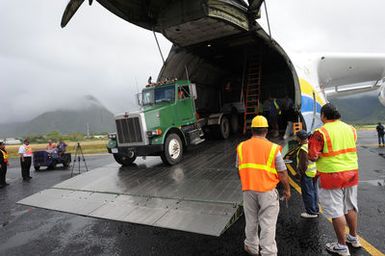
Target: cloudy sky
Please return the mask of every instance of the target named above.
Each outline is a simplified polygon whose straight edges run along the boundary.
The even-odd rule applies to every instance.
[[[136,27],[113,15],[96,2],[91,6],[84,4],[65,28],[60,28],[60,20],[68,0],[0,0],[0,81],[2,114],[0,122],[10,122],[30,119],[47,110],[74,106],[73,101],[85,95],[93,95],[114,113],[132,109],[135,103],[133,95],[146,83],[149,75],[156,78],[162,64],[152,32]],[[278,0],[269,0],[267,3],[273,36],[287,51],[316,52],[370,52],[385,53],[385,45],[383,41],[385,34],[385,2],[381,0],[366,0],[365,2],[357,0],[292,0],[288,1]],[[158,34],[163,53],[166,57],[172,44]],[[265,16],[260,21],[265,25]]]

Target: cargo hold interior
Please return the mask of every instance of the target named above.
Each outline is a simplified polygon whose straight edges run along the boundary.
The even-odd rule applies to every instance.
[[[260,82],[258,86],[260,87],[260,93],[257,97],[260,105],[259,110],[262,111],[262,104],[269,96],[279,99],[284,103],[286,96],[290,98],[297,109],[300,105],[300,97],[298,97],[298,83],[295,83],[296,76],[290,67],[289,61],[271,44],[269,40],[263,39],[255,33],[249,32],[223,38],[186,47],[173,46],[167,59],[158,77],[158,81],[175,78],[180,79],[187,79],[196,84],[198,92],[197,107],[197,111],[201,114],[222,111],[221,106],[227,103],[236,102],[242,102],[243,97],[242,92],[245,93],[245,88],[248,82],[248,76],[251,71],[250,66],[258,66],[260,70]],[[282,117],[279,123],[279,130],[285,130],[287,117]],[[294,119],[298,119],[298,115],[295,111],[289,118]]]

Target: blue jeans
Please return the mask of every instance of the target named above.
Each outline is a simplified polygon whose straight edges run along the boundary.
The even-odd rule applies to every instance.
[[[378,144],[381,145],[381,144],[384,145],[385,144],[384,141],[384,135],[382,135],[378,134]]]
[[[318,189],[316,180],[312,180],[314,179],[305,175],[302,175],[301,179],[301,183],[302,197],[304,203],[305,209],[308,214],[319,214],[318,197]]]

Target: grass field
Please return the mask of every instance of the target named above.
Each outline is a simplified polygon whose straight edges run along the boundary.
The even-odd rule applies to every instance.
[[[95,141],[84,141],[80,142],[80,145],[84,154],[105,153],[107,153],[106,144],[107,144],[107,140],[99,140]],[[6,149],[10,155],[11,159],[12,158],[18,157],[18,150],[20,146],[21,145],[7,145]],[[68,146],[67,147],[67,152],[74,154],[77,143],[78,142],[66,142]],[[31,144],[33,151],[37,151],[44,150],[47,144]]]
[[[378,124],[368,124],[364,125],[360,124],[353,124],[354,127],[358,130],[375,130],[377,125]]]

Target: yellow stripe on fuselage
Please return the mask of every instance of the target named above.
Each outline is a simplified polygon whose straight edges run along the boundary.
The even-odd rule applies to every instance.
[[[316,100],[321,106],[325,104],[326,103],[325,101],[314,88],[309,82],[304,79],[301,78],[299,79],[301,92],[302,95],[306,95],[312,98],[313,98],[313,92],[315,93],[316,99]]]

